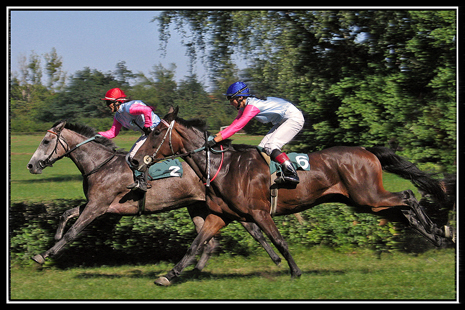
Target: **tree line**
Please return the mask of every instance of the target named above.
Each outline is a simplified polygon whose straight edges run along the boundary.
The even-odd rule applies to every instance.
[[[101,99],[109,89],[116,87],[123,89],[130,99],[138,99],[156,108],[155,112],[162,117],[168,110],[170,106],[179,106],[183,112],[182,116],[186,118],[201,118],[206,120],[211,128],[218,128],[227,124],[233,118],[224,96],[220,95],[221,91],[207,92],[205,86],[200,83],[195,74],[186,77],[178,83],[175,79],[176,66],[172,63],[167,69],[161,65],[154,65],[147,75],[140,73],[133,73],[126,65],[124,61],[117,63],[114,71],[104,72],[86,67],[76,72],[69,77],[62,70],[62,57],[58,55],[53,48],[51,52],[42,57],[34,53],[20,59],[20,73],[14,72],[10,79],[10,128],[12,132],[31,132],[47,130],[56,120],[65,119],[70,121],[84,123],[100,130],[107,130],[113,122],[113,115]],[[43,78],[44,71],[48,75],[48,80]],[[45,66],[40,65],[45,59]]]
[[[69,77],[61,70],[61,59],[54,50],[43,56],[45,67],[41,67],[41,57],[33,53],[21,63],[20,73],[10,77],[10,124],[12,132],[44,130],[43,125],[63,118],[84,122],[101,130],[111,125],[112,116],[99,99],[111,87],[121,87],[132,98],[141,100],[157,108],[157,113],[163,115],[170,105],[180,106],[182,118],[201,118],[207,121],[212,131],[229,124],[236,114],[222,95],[230,83],[241,80],[247,83],[255,94],[287,98],[303,111],[306,117],[306,126],[293,148],[300,151],[314,151],[336,145],[390,146],[417,163],[429,163],[450,172],[455,171],[456,137],[456,10],[247,10],[168,10],[153,19],[158,22],[160,38],[165,46],[168,41],[172,24],[183,35],[182,39],[192,63],[202,61],[209,71],[212,87],[210,91],[192,75],[179,82],[174,81],[175,64],[167,68],[156,64],[147,76],[140,73],[135,74],[121,61],[113,72],[104,73],[87,67]],[[249,133],[262,134],[269,128],[253,123],[246,128]],[[240,71],[234,63],[234,56],[247,60],[247,68]],[[46,82],[42,78],[44,72],[48,78]]]
[[[177,11],[166,11],[158,17],[160,38],[166,43],[169,39],[170,24],[182,33],[184,42],[192,58],[202,57],[210,69],[213,78],[222,78],[231,66],[232,59],[239,56],[247,60],[249,65],[244,76],[253,91],[262,95],[284,97],[297,104],[307,117],[307,126],[300,139],[296,149],[311,151],[337,145],[384,145],[393,147],[412,160],[439,164],[450,171],[454,170],[456,143],[456,10],[450,10],[251,10],[247,11],[219,10],[181,10]]]

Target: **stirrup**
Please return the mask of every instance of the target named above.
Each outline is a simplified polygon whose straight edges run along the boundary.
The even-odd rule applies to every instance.
[[[283,183],[292,184],[299,184],[300,182],[300,178],[299,180],[298,176],[289,176],[281,175],[281,176],[275,179],[275,183],[278,184],[285,184]]]
[[[149,187],[145,184],[145,187],[140,181],[136,181],[127,186],[128,189],[135,190],[139,190],[145,192],[146,192]]]

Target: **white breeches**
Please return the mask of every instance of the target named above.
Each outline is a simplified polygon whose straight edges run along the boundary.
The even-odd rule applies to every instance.
[[[259,146],[264,148],[265,153],[269,154],[275,149],[281,150],[282,147],[293,139],[300,131],[303,127],[305,121],[301,111],[294,106],[291,106],[286,112],[283,120],[279,123],[275,125],[271,129],[262,140]]]

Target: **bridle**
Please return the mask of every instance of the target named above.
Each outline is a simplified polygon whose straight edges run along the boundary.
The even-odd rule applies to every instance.
[[[222,167],[224,159],[224,154],[228,149],[224,150],[222,144],[220,147],[221,150],[219,151],[207,146],[205,142],[204,146],[194,150],[179,154],[175,154],[172,143],[172,132],[175,124],[175,120],[173,120],[169,123],[163,119],[161,119],[161,123],[167,127],[166,132],[161,142],[154,153],[151,155],[145,155],[143,160],[145,164],[149,167],[154,164],[160,161],[171,159],[179,157],[186,157],[204,150],[206,150],[207,154],[207,182],[204,184],[208,187],[210,184],[217,176]],[[214,177],[210,180],[210,160],[209,153],[222,154],[220,165]],[[155,158],[157,155],[168,136],[169,136],[169,144],[172,155],[161,158]],[[207,143],[207,135],[205,140]]]
[[[69,148],[69,147],[66,141],[61,139],[61,131],[57,133],[51,130],[47,130],[47,132],[51,133],[57,136],[57,141],[53,150],[48,157],[44,160],[39,160],[38,163],[40,168],[43,169],[47,167],[52,167],[55,162],[66,156],[70,153]],[[61,144],[61,145],[65,151],[65,154],[51,160],[51,156],[52,157],[54,153],[57,154],[57,149],[59,144]]]
[[[53,167],[53,164],[64,157],[68,157],[70,153],[71,153],[78,148],[83,145],[90,142],[95,140],[97,138],[102,136],[98,134],[78,144],[70,149],[67,142],[61,137],[61,131],[57,133],[51,130],[47,130],[47,132],[51,133],[57,136],[57,141],[53,151],[50,154],[45,160],[39,160],[38,163],[40,168],[43,169],[47,167]],[[96,172],[111,160],[116,155],[115,151],[111,156],[89,172],[82,176],[86,177]],[[51,159],[54,153],[57,154],[57,150],[59,143],[65,151],[63,155],[56,157],[58,158]]]
[[[161,123],[165,125],[167,128],[167,130],[160,144],[157,148],[155,152],[152,156],[148,155],[147,154],[144,158],[144,163],[147,165],[152,165],[161,160],[167,159],[166,158],[158,159],[155,158],[165,141],[169,134],[169,144],[172,154],[175,155],[175,153],[172,146],[172,131],[176,120],[172,120],[170,124],[163,119],[161,119]]]
[[[198,152],[205,150],[206,147],[204,146],[195,150],[184,153],[178,154],[175,153],[173,148],[172,141],[172,134],[173,128],[175,124],[175,120],[173,120],[169,123],[163,119],[161,119],[161,123],[167,127],[167,130],[161,142],[154,153],[152,155],[148,155],[144,156],[144,163],[149,166],[150,166],[160,161],[168,159],[172,159],[178,157],[185,157]],[[169,144],[172,155],[161,158],[155,158],[168,136],[169,136]]]

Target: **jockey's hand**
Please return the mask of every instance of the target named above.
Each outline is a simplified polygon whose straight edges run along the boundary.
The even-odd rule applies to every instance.
[[[143,127],[142,129],[146,137],[147,136],[152,132],[152,129],[149,127]]]
[[[211,148],[215,145],[216,145],[217,142],[214,140],[214,136],[209,136],[206,143],[206,147]]]

